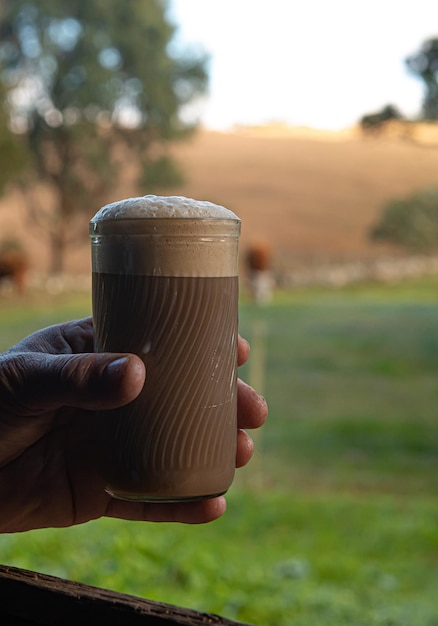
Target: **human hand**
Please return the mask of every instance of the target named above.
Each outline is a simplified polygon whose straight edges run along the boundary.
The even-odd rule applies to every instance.
[[[0,532],[15,532],[45,527],[65,527],[105,516],[134,520],[200,523],[211,521],[224,513],[226,505],[225,498],[221,497],[196,502],[174,503],[139,503],[113,499],[104,490],[106,484],[98,472],[95,449],[96,429],[95,410],[118,408],[134,399],[141,391],[145,378],[145,368],[140,358],[131,354],[93,353],[93,322],[88,319],[53,326],[36,332],[0,356]],[[266,401],[240,379],[238,385],[238,429],[236,467],[246,465],[253,453],[253,442],[242,428],[256,428],[262,425],[267,415]],[[239,337],[238,364],[243,364],[249,356],[249,345]]]

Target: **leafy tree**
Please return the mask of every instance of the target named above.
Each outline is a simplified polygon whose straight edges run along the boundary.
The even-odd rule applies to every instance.
[[[407,66],[412,73],[424,82],[425,90],[425,95],[423,103],[423,112],[425,119],[438,120],[438,38],[436,37],[427,40],[423,43],[419,51],[406,59]]]
[[[415,193],[407,198],[395,199],[391,201],[384,207],[382,215],[378,222],[372,229],[370,233],[372,239],[392,243],[414,252],[430,252],[438,249],[438,188],[430,188]]]
[[[6,110],[0,107],[0,190],[1,192],[8,184],[19,172],[23,172],[28,165],[26,151],[10,132],[1,132],[3,130],[7,129],[8,123],[8,115]],[[4,99],[5,95],[0,82],[0,104]]]
[[[77,237],[78,225],[83,236],[84,214],[90,215],[102,203],[111,199],[111,191],[118,183],[128,164],[139,188],[151,192],[157,187],[180,181],[180,175],[169,155],[168,142],[184,137],[193,128],[181,121],[181,109],[205,91],[207,79],[205,58],[188,53],[172,54],[171,44],[176,28],[168,21],[166,0],[0,0],[0,84],[7,96],[9,125],[0,119],[0,144],[9,142],[8,127],[22,144],[18,154],[27,156],[13,165],[6,150],[0,154],[1,168],[9,166],[9,174],[20,174],[19,182],[27,201],[26,205],[33,222],[42,226],[50,239],[52,254],[51,269],[54,273],[62,269],[65,248]],[[39,203],[33,187],[36,181],[49,187],[55,199],[53,207]],[[23,174],[24,160],[28,166]]]
[[[391,120],[398,120],[403,119],[403,116],[393,104],[387,104],[379,111],[362,116],[359,123],[364,131],[375,130],[379,129],[387,122]]]

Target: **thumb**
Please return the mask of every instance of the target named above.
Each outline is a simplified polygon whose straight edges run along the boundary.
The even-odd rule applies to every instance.
[[[132,354],[94,353],[53,355],[44,353],[23,353],[10,355],[8,359],[0,364],[0,376],[3,383],[6,375],[6,386],[2,385],[3,393],[6,387],[9,396],[9,407],[14,402],[17,406],[17,411],[33,414],[66,406],[91,410],[116,408],[133,400],[141,391],[145,378],[145,366],[140,358]]]

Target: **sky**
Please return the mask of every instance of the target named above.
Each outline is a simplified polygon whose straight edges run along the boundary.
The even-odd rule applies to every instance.
[[[379,110],[391,102],[406,116],[413,117],[419,114],[424,91],[422,82],[407,72],[404,59],[417,51],[425,40],[438,35],[438,0],[170,0],[170,17],[178,28],[177,46],[209,53],[209,95],[190,112],[206,127],[223,131],[235,126],[282,122],[292,126],[307,126],[320,129],[339,130],[352,126],[365,114]]]

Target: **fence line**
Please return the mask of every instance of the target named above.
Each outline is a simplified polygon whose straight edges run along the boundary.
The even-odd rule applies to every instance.
[[[318,285],[334,287],[340,287],[359,282],[369,281],[390,283],[409,278],[438,275],[438,256],[420,255],[393,259],[379,259],[363,261],[329,262],[318,265],[311,264],[279,269],[275,273],[275,281],[278,287],[289,288],[312,285]]]

